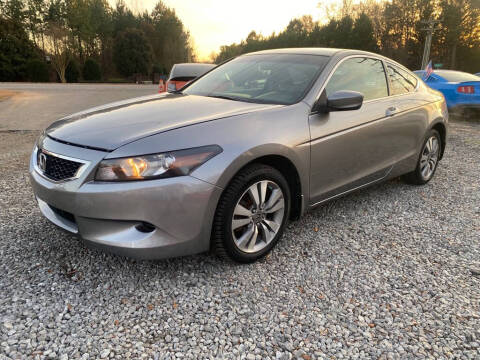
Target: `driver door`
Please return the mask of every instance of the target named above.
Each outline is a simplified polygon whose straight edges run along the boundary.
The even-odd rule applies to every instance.
[[[397,130],[394,99],[388,96],[388,85],[383,62],[379,59],[361,56],[344,59],[334,70],[325,87],[327,97],[337,91],[344,90],[358,91],[364,95],[364,101],[360,109],[345,111],[331,111],[327,113],[310,114],[309,123],[311,134],[311,152],[310,195],[311,205],[317,204],[386,177],[392,168],[398,152],[394,134]]]

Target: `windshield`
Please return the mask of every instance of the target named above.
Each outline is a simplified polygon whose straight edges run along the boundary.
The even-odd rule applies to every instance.
[[[218,67],[186,88],[183,93],[195,95],[224,98],[233,100],[259,103],[292,104],[302,99],[326,64],[329,58],[325,56],[289,54],[267,54],[263,55],[250,55],[239,57]]]
[[[476,81],[480,81],[480,77],[472,74],[458,71],[439,71],[437,70],[433,72],[446,79],[449,82],[457,82]]]

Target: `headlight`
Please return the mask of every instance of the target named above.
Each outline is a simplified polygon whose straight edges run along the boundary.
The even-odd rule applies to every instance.
[[[217,145],[211,145],[197,148],[134,157],[103,160],[99,165],[95,176],[95,180],[100,181],[120,181],[145,180],[187,175],[195,169],[222,151],[221,147]]]

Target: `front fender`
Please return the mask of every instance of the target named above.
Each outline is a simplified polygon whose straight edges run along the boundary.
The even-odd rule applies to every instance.
[[[297,171],[299,176],[303,196],[308,188],[309,175],[307,175],[309,170],[309,142],[297,145],[292,148],[283,144],[273,143],[264,144],[254,147],[235,155],[231,154],[225,154],[225,158],[229,158],[234,157],[228,161],[220,156],[216,159],[215,158],[211,161],[195,171],[191,175],[200,179],[216,185],[217,186],[223,188],[227,187],[232,178],[244,167],[258,159],[268,156],[279,156],[290,162],[294,166]],[[220,172],[214,171],[214,168],[220,168],[224,162],[227,166]]]
[[[294,165],[298,172],[303,193],[307,196],[309,185],[310,149],[310,134],[308,120],[309,107],[302,102],[289,106],[281,106],[260,111],[229,117],[184,127],[143,138],[120,148],[109,154],[110,158],[165,152],[215,144],[221,147],[223,151],[192,172],[190,175],[221,188],[225,188],[236,173],[247,164],[261,157],[271,155],[281,156],[287,159]]]

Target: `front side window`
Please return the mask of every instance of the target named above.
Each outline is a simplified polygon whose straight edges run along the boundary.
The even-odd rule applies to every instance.
[[[239,57],[216,68],[187,87],[183,92],[185,94],[225,98],[233,100],[258,103],[289,104],[295,103],[302,99],[328,61],[330,57],[315,55],[285,54],[259,54]]]
[[[390,82],[391,88],[391,92],[390,90],[391,95],[398,95],[403,94],[414,91],[417,85],[417,80],[415,76],[400,68],[394,65],[388,64],[387,66],[387,70]]]
[[[388,91],[385,73],[381,60],[364,57],[356,57],[345,60],[341,63],[335,71],[327,84],[326,88],[327,97],[337,91],[344,90],[356,91],[362,93],[365,101],[376,99],[388,96]]]

